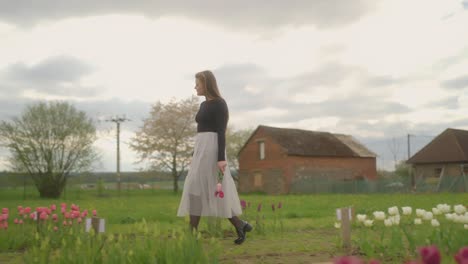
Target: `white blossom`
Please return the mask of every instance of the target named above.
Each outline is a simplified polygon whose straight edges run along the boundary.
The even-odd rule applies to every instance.
[[[397,215],[399,214],[399,210],[397,206],[393,206],[393,207],[388,208],[388,211],[389,215]]]
[[[431,221],[431,225],[435,227],[439,227],[440,225],[439,221],[436,219],[432,219]]]
[[[410,207],[402,207],[403,215],[411,215],[412,213],[412,208]]]
[[[381,221],[385,219],[385,213],[381,211],[377,211],[373,213],[374,217],[376,220],[380,220]]]
[[[384,220],[384,224],[387,228],[388,227],[392,226],[393,222],[392,219],[388,218],[390,219],[386,219]]]
[[[365,219],[364,224],[366,227],[371,227],[372,226],[374,221],[372,220],[366,220]]]
[[[450,205],[446,204],[438,204],[437,206],[437,210],[438,209],[444,214],[448,213],[452,210],[451,209]]]
[[[340,229],[341,227],[341,222],[335,222],[334,225],[335,228]]]
[[[432,208],[432,211],[434,215],[441,215],[442,213],[442,211],[437,208]]]
[[[414,224],[417,225],[421,225],[422,224],[422,220],[419,218],[415,218],[414,220]]]
[[[358,222],[364,222],[366,220],[367,216],[368,215],[362,214],[358,214],[357,217]]]
[[[454,221],[454,216],[457,214],[446,213],[448,214],[445,214],[446,219],[450,221]]]
[[[421,218],[424,216],[426,211],[423,209],[416,209],[416,216],[420,217]]]
[[[454,207],[454,211],[459,215],[461,215],[465,213],[466,211],[466,207],[462,205],[455,205]]]
[[[423,215],[423,220],[432,220],[433,218],[433,213],[431,212],[425,212],[424,217]]]

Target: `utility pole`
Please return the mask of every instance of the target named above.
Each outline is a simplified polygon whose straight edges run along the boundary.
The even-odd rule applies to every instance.
[[[414,191],[415,188],[415,180],[414,176],[412,172],[412,165],[408,164],[408,171],[411,181],[411,186]],[[407,152],[408,157],[407,160],[409,160],[411,155],[411,149],[410,138],[412,135],[408,133],[407,136]]]
[[[113,118],[105,121],[117,123],[116,124],[117,126],[117,131],[116,135],[117,139],[117,187],[119,196],[120,196],[121,186],[120,164],[120,123],[127,121],[131,121],[125,117],[115,117]]]

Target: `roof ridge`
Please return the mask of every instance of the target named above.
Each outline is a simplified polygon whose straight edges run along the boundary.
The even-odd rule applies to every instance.
[[[458,148],[460,152],[461,152],[465,159],[468,159],[467,152],[466,154],[460,143],[460,140],[457,133],[455,133],[455,131],[459,131],[468,132],[464,130],[451,129],[452,135],[455,137],[455,141]]]

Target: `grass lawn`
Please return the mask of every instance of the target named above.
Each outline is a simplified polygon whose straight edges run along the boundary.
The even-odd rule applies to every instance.
[[[354,206],[357,214],[369,214],[377,210],[385,211],[392,206],[408,206],[430,210],[439,203],[456,204],[468,204],[468,193],[440,193],[438,194],[353,194],[284,195],[240,194],[240,198],[250,203],[250,207],[246,209],[243,218],[254,224],[257,217],[264,220],[264,232],[252,231],[243,245],[234,245],[233,241],[236,237],[233,228],[227,220],[221,221],[221,232],[214,234],[206,219],[202,220],[199,228],[203,237],[215,236],[217,243],[221,248],[219,263],[314,263],[329,262],[335,257],[346,253],[338,246],[340,231],[334,228],[335,217],[335,208]],[[135,225],[144,219],[150,224],[157,224],[161,230],[180,229],[188,226],[188,219],[175,217],[181,193],[175,194],[167,190],[123,190],[119,197],[115,191],[106,190],[103,197],[98,197],[95,190],[69,190],[65,199],[52,200],[48,199],[40,199],[34,191],[28,190],[26,200],[23,200],[23,190],[1,189],[0,194],[0,208],[9,207],[11,217],[15,217],[17,206],[47,206],[51,204],[74,203],[83,208],[98,210],[98,215],[106,220],[106,234],[133,234]],[[22,263],[23,250],[8,250],[0,248],[0,263]],[[261,202],[262,206],[260,213],[257,212],[257,207]],[[277,210],[278,202],[282,202],[282,208]],[[271,209],[275,204],[275,212]],[[357,238],[353,233],[353,240]]]

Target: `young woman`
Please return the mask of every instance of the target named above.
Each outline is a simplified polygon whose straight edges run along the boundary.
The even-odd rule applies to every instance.
[[[241,245],[246,239],[246,232],[252,231],[252,226],[248,223],[239,219],[238,216],[242,214],[239,197],[227,164],[225,148],[226,142],[225,137],[225,133],[229,117],[228,107],[225,101],[220,94],[215,77],[211,71],[204,71],[196,74],[195,79],[196,84],[195,89],[198,96],[204,96],[206,100],[201,103],[199,110],[196,116],[197,128],[197,134],[195,143],[194,152],[188,174],[185,180],[183,192],[177,215],[180,216],[190,215],[190,225],[193,230],[197,230],[201,216],[208,216],[224,218],[228,218],[236,230],[238,237],[234,242]],[[221,182],[221,187],[217,184]]]

